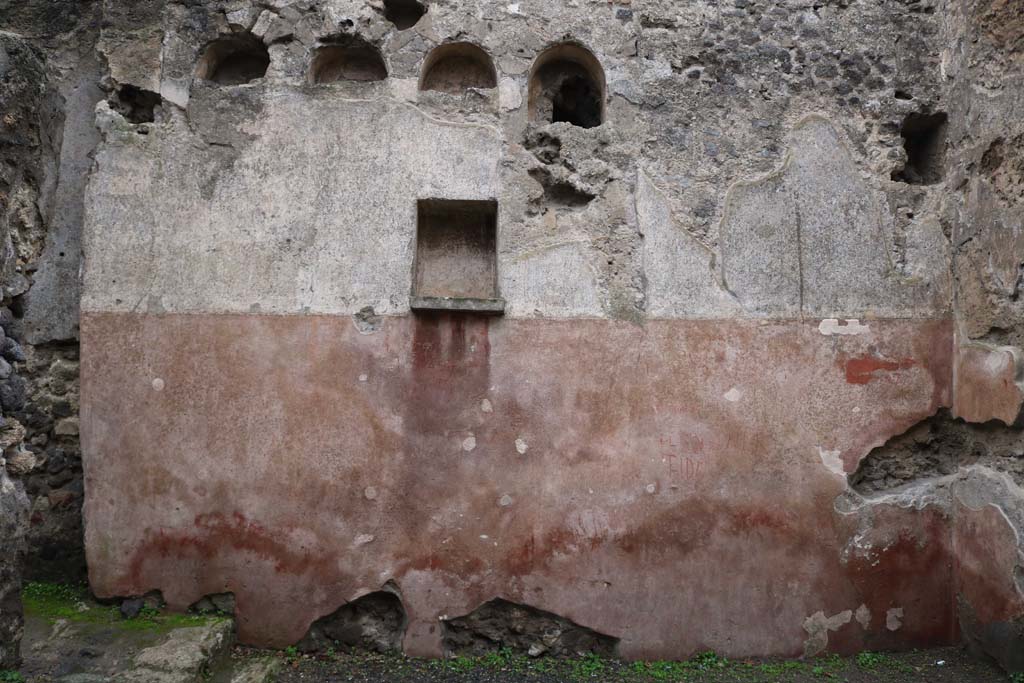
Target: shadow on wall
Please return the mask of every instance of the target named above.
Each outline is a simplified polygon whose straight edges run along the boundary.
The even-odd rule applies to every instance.
[[[449,655],[480,655],[506,648],[533,657],[542,655],[561,656],[580,656],[591,654],[614,656],[620,639],[594,631],[555,614],[526,605],[511,602],[498,598],[485,603],[467,615],[443,621],[443,639],[445,653]]]
[[[457,42],[440,45],[430,52],[424,63],[420,83],[420,91],[436,91],[458,95],[470,89],[489,89],[497,87],[497,76],[495,68],[488,54],[479,46],[466,42]]]
[[[319,652],[338,645],[365,649],[379,652],[400,651],[407,624],[406,612],[393,584],[389,583],[384,590],[370,593],[344,605],[334,612],[314,622],[305,637],[296,646],[301,652]]]
[[[241,34],[221,37],[211,43],[207,46],[197,67],[196,77],[222,85],[237,85],[251,82],[264,76],[270,64],[269,52],[263,42],[250,34]]]
[[[417,0],[384,0],[384,16],[389,21],[399,30],[406,30],[415,26],[427,11],[425,6]]]
[[[546,123],[566,122],[584,128],[600,126],[604,120],[605,82],[604,72],[597,58],[588,50],[580,45],[568,43],[549,48],[537,58],[531,70],[528,97],[529,117],[531,121]]]
[[[310,63],[309,80],[311,84],[324,84],[342,81],[360,81],[365,82],[386,80],[388,74],[384,59],[377,48],[358,37],[348,37],[335,43],[324,45],[316,50]]]

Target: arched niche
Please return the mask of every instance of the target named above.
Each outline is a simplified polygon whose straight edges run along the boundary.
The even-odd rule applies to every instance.
[[[380,81],[386,79],[388,74],[384,59],[377,48],[361,39],[353,37],[319,47],[314,52],[310,63],[309,74],[309,81],[314,84],[324,84],[342,81]]]
[[[497,74],[489,55],[477,45],[466,42],[442,44],[433,50],[425,60],[420,81],[420,90],[431,90],[454,94],[460,94],[471,88],[488,89],[497,87]]]
[[[604,123],[605,107],[605,76],[601,64],[589,49],[574,43],[566,43],[551,47],[538,56],[531,70],[528,97],[528,110],[531,121],[554,123],[564,121],[583,128],[592,128]]]
[[[389,21],[399,30],[405,30],[411,28],[417,24],[427,11],[423,3],[418,0],[384,0],[384,10],[385,18]]]
[[[247,83],[263,77],[269,67],[270,59],[266,46],[258,39],[248,33],[221,37],[210,43],[205,49],[197,67],[196,74],[198,78],[210,81],[222,85],[235,85]]]

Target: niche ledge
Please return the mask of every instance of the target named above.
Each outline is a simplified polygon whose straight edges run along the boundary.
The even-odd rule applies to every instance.
[[[505,311],[505,300],[501,298],[444,297],[414,296],[410,298],[410,308],[415,311],[433,312],[440,311],[477,313],[483,315],[503,315]]]

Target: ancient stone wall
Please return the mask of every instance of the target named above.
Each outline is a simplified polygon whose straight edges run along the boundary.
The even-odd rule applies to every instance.
[[[1024,21],[1014,0],[656,0],[561,2],[310,0],[171,2],[0,3],[2,26],[33,46],[57,96],[54,144],[14,168],[44,163],[57,170],[36,184],[38,217],[13,231],[27,246],[19,271],[8,271],[12,375],[0,388],[5,416],[13,418],[32,510],[30,571],[51,576],[79,566],[83,488],[92,587],[104,597],[162,591],[170,604],[185,608],[207,594],[233,593],[244,640],[288,645],[353,599],[387,590],[401,601],[405,651],[434,655],[451,646],[454,625],[468,644],[495,623],[489,604],[594,635],[624,656],[678,657],[708,646],[729,654],[775,654],[925,645],[966,637],[1013,669],[1024,607],[1020,419],[1024,382],[1020,139]],[[80,244],[84,244],[81,423],[77,383]],[[82,428],[86,481],[82,482],[78,427]],[[425,312],[454,306],[478,312]]]

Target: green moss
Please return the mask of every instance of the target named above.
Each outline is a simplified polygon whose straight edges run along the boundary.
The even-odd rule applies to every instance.
[[[16,671],[8,670],[0,670],[0,683],[24,683],[24,679],[21,674]]]
[[[93,600],[84,586],[30,582],[23,587],[22,599],[26,614],[52,622],[63,620],[79,623],[88,623],[112,626],[126,630],[141,631],[164,631],[178,628],[202,625],[218,621],[220,617],[213,617],[187,614],[165,613],[150,607],[145,607],[133,619],[124,619],[117,606],[101,605]]]

